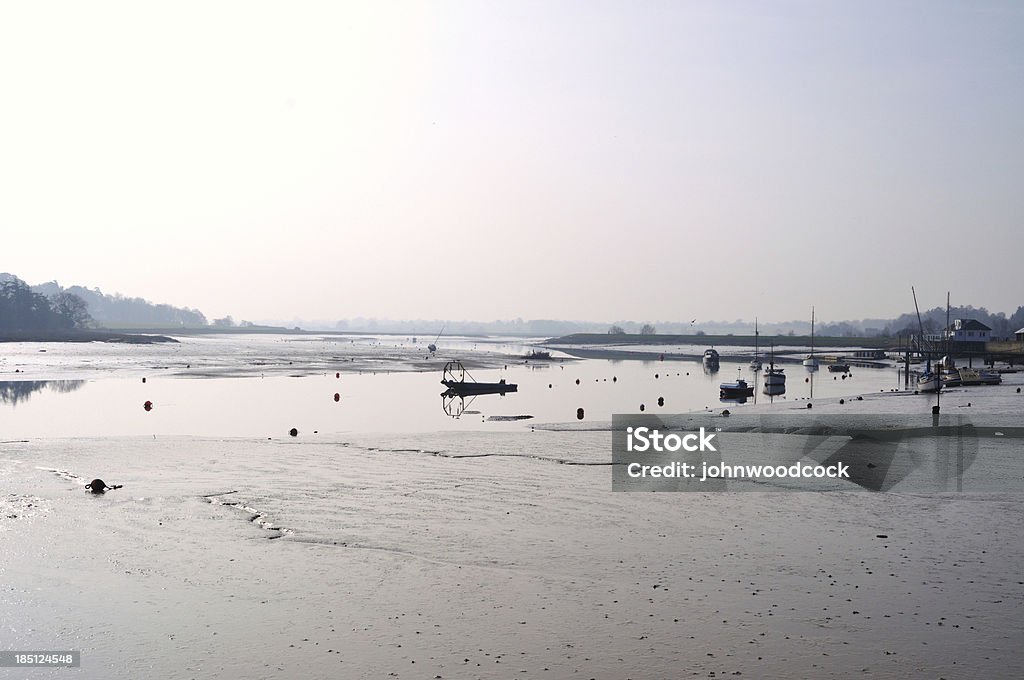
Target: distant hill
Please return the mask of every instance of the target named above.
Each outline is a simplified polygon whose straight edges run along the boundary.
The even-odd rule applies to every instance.
[[[77,296],[85,302],[95,325],[103,327],[124,328],[140,327],[153,328],[204,327],[209,324],[204,314],[197,309],[181,308],[165,304],[155,304],[141,298],[129,298],[119,294],[109,295],[96,288],[90,289],[76,285],[65,288],[54,281],[30,286],[32,291],[48,298],[64,293]],[[9,281],[19,280],[17,276],[7,273],[0,273],[0,284]]]

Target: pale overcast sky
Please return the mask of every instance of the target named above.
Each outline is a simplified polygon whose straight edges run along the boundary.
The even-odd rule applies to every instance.
[[[469,2],[192,3],[2,2],[0,9],[0,268],[34,283],[55,279],[247,319],[304,317],[654,319],[806,318],[813,303],[821,320],[885,316],[911,309],[910,284],[916,285],[925,307],[943,304],[946,289],[955,301],[1011,312],[1024,301],[1021,220],[1024,215],[1024,5],[1020,2]]]

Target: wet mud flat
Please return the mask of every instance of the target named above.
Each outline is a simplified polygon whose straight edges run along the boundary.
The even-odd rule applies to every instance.
[[[1023,662],[1024,506],[1018,493],[723,492],[612,493],[607,430],[522,431],[340,436],[328,441],[174,437],[109,437],[18,441],[0,444],[0,477],[7,492],[0,501],[4,583],[0,597],[9,648],[75,648],[83,651],[78,677],[396,677],[417,678],[596,677],[1006,677]],[[98,475],[125,488],[99,495],[85,494],[79,481]]]

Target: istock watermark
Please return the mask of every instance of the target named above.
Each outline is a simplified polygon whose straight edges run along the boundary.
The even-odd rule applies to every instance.
[[[614,415],[612,430],[612,490],[617,491],[862,491],[933,492],[1024,492],[1024,476],[1006,473],[1018,469],[1024,436],[1024,427],[975,424],[963,416],[899,415],[837,415],[777,414],[724,416],[705,413],[657,416],[642,414]]]

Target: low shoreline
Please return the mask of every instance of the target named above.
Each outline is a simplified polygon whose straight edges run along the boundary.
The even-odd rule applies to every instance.
[[[644,335],[635,334],[579,333],[547,339],[541,344],[546,346],[571,345],[685,345],[754,347],[758,341],[762,350],[772,344],[778,347],[805,347],[811,344],[810,335],[795,335],[771,336],[763,334],[756,339],[754,335],[666,334]],[[814,343],[821,347],[877,349],[891,349],[895,340],[890,337],[835,337],[815,336]]]
[[[101,329],[97,330],[14,330],[0,331],[0,343],[29,342],[108,342],[113,343],[136,344],[178,343],[176,339],[163,335],[124,333]]]

